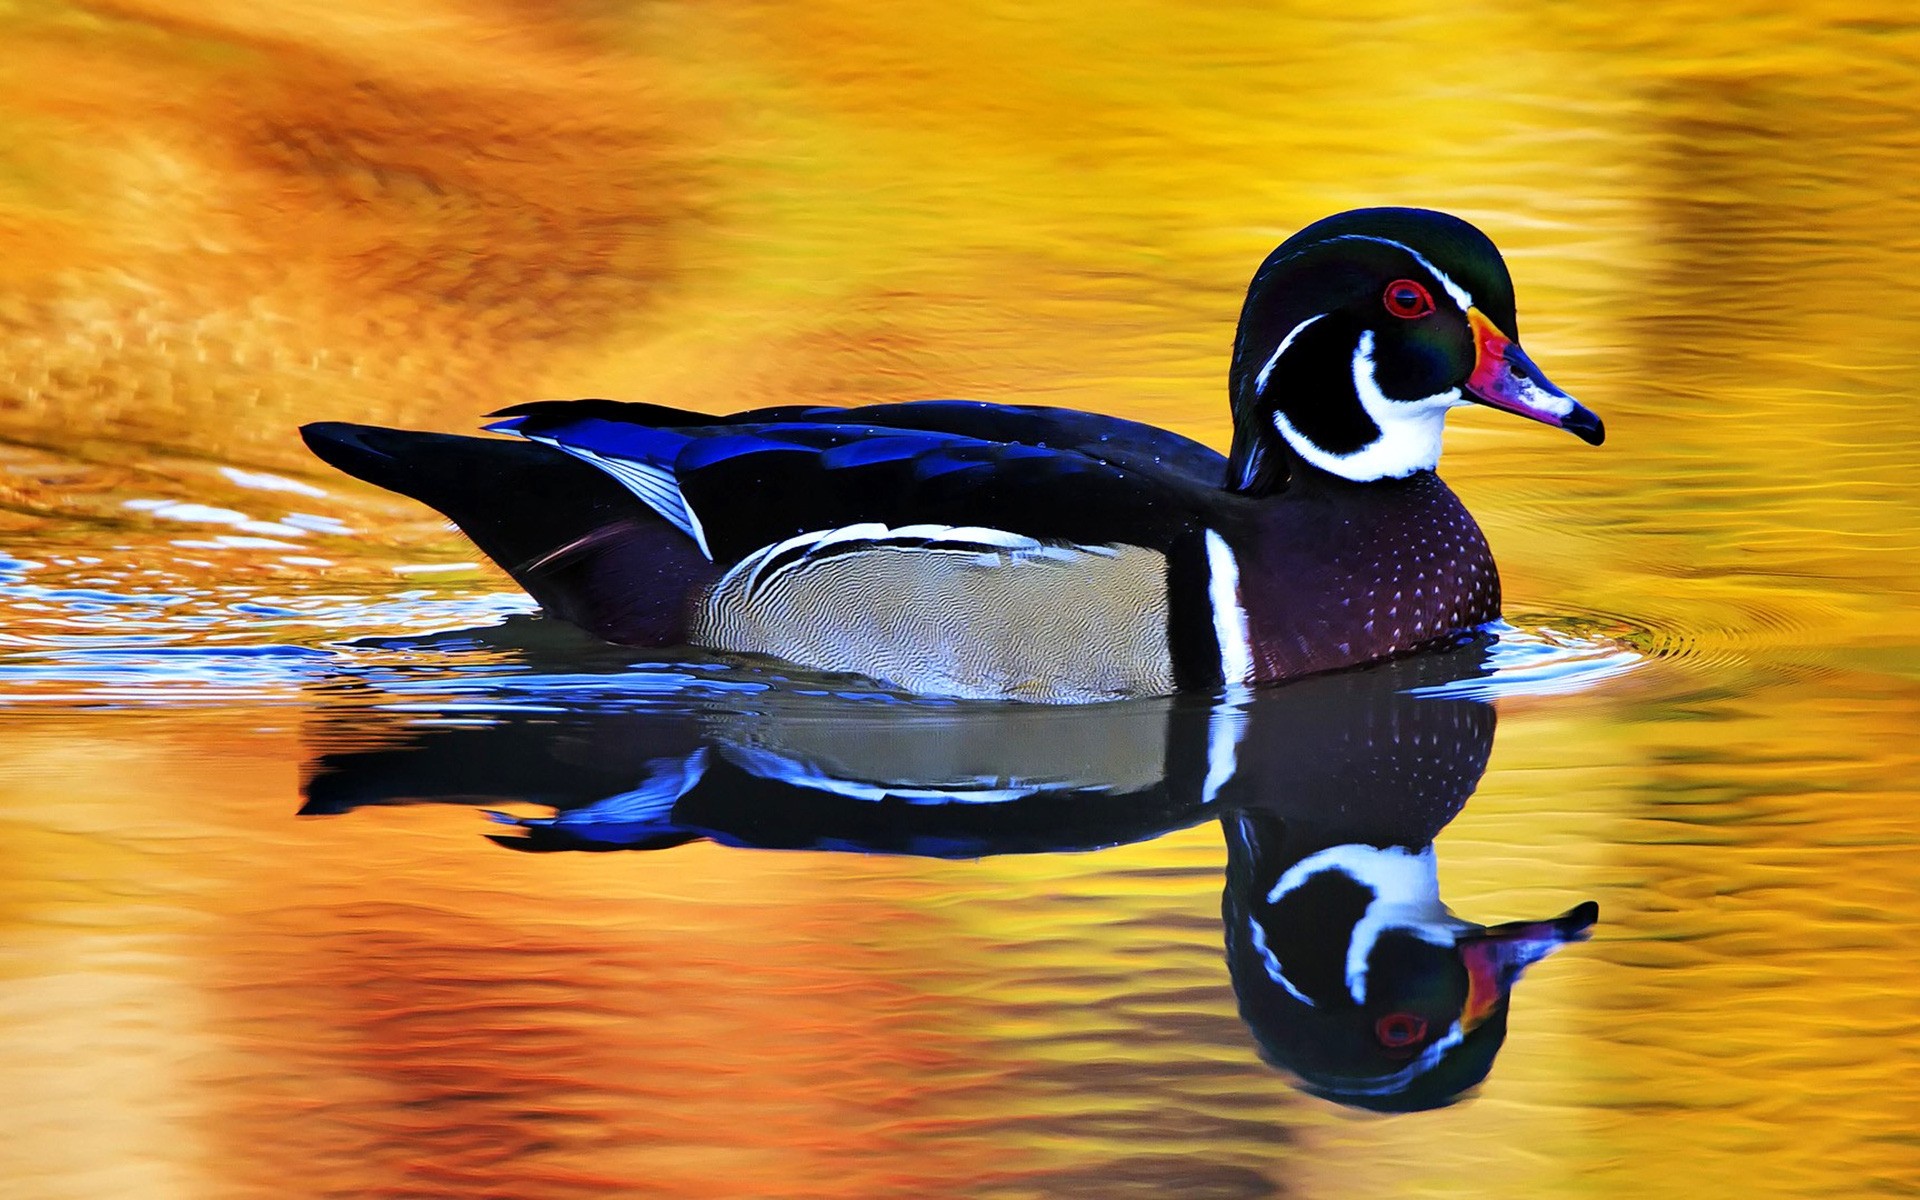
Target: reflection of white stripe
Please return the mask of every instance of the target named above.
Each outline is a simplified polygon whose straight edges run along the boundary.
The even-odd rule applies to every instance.
[[[1220,791],[1238,772],[1237,748],[1246,727],[1248,716],[1239,696],[1231,696],[1212,709],[1209,715],[1208,770],[1203,786],[1203,803],[1212,805]]]
[[[1290,330],[1257,375],[1255,382],[1255,396],[1263,395],[1270,376],[1281,358],[1303,330],[1326,315],[1325,313],[1312,316],[1302,321]]]
[[[1232,551],[1216,531],[1208,530],[1205,535],[1209,572],[1208,592],[1223,681],[1229,685],[1241,685],[1251,682],[1254,673],[1247,615],[1240,602],[1238,565]]]
[[[851,779],[828,774],[816,764],[763,747],[731,744],[726,751],[729,758],[749,773],[796,787],[872,802],[891,800],[917,805],[1004,803],[1019,800],[1047,789],[1041,785],[1016,780],[979,777],[951,781],[952,786],[946,787]]]
[[[1396,929],[1434,945],[1453,946],[1459,922],[1451,917],[1440,900],[1434,851],[1431,846],[1418,850],[1396,846],[1382,848],[1357,844],[1345,844],[1327,848],[1291,866],[1279,879],[1266,897],[1271,905],[1315,875],[1327,871],[1338,873],[1372,890],[1374,897],[1350,934],[1346,966],[1348,991],[1355,1003],[1365,1005],[1368,993],[1367,968],[1374,946],[1385,930]]]
[[[634,790],[605,797],[582,808],[565,811],[549,819],[525,819],[520,824],[545,826],[598,825],[616,823],[668,822],[674,804],[701,781],[707,767],[708,749],[703,746],[684,758],[663,758],[646,762],[647,778]]]

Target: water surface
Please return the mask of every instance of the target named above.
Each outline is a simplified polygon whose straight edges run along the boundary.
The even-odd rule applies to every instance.
[[[1615,12],[1540,4],[1319,6],[549,5],[450,0],[391,11],[129,1],[10,9],[0,100],[0,1007],[0,1177],[14,1196],[783,1196],[1900,1195],[1920,1187],[1920,1001],[1915,995],[1920,546],[1920,320],[1908,297],[1920,257],[1920,32],[1903,7],[1861,2],[1800,14],[1672,1]],[[1067,404],[1153,421],[1225,445],[1224,361],[1246,276],[1272,244],[1327,211],[1380,201],[1441,206],[1480,222],[1509,253],[1530,353],[1609,424],[1602,450],[1489,412],[1456,414],[1443,471],[1484,525],[1505,575],[1511,631],[1446,678],[1377,678],[1322,714],[1453,713],[1448,802],[1379,837],[1432,838],[1439,896],[1472,925],[1547,918],[1597,900],[1600,921],[1518,982],[1488,1078],[1452,1105],[1387,1117],[1322,1097],[1247,1016],[1233,883],[1274,873],[1229,773],[1193,769],[1235,738],[1231,702],[1070,715],[997,765],[959,753],[919,790],[1078,796],[1076,819],[993,820],[991,804],[921,805],[916,843],[884,846],[805,807],[759,826],[655,803],[591,811],[701,753],[766,782],[904,780],[929,754],[860,763],[830,733],[968,720],[815,679],[551,642],[508,586],[430,512],[324,472],[291,435],[301,420],[347,418],[464,431],[485,411],[525,398],[605,394],[700,408],[954,396]],[[1408,791],[1329,772],[1375,818]],[[590,853],[581,833],[635,835],[652,848]],[[1304,729],[1266,698],[1244,728]]]

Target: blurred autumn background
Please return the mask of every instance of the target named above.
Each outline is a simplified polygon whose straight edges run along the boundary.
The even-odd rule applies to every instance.
[[[1892,1195],[1920,1190],[1920,1010],[1910,967],[1920,908],[1913,780],[1920,752],[1919,495],[1920,27],[1905,4],[1225,3],[774,3],[583,0],[163,4],[0,3],[0,1119],[6,1196],[729,1196]],[[520,603],[433,514],[325,473],[293,436],[302,421],[339,418],[465,431],[484,412],[525,398],[606,395],[702,408],[956,396],[1066,404],[1156,421],[1223,447],[1225,359],[1244,281],[1267,249],[1314,217],[1371,202],[1440,206],[1479,222],[1508,253],[1533,356],[1609,422],[1603,451],[1485,412],[1456,416],[1445,470],[1494,541],[1515,613],[1629,642],[1649,665],[1603,689],[1508,703],[1486,788],[1439,844],[1449,902],[1485,921],[1601,898],[1601,936],[1539,968],[1486,1094],[1458,1108],[1390,1121],[1347,1115],[1296,1093],[1252,1055],[1219,963],[1217,829],[1085,857],[953,864],[682,850],[654,856],[512,856],[478,839],[471,813],[407,809],[295,822],[306,713],[328,703],[324,657],[342,637],[488,620]]]

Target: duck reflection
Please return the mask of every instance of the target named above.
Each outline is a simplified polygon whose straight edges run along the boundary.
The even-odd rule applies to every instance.
[[[1598,912],[1590,901],[1553,918],[1487,927],[1456,918],[1441,901],[1432,841],[1469,799],[1485,770],[1496,726],[1493,706],[1447,686],[1488,675],[1486,642],[1457,649],[1222,699],[1167,697],[1083,707],[940,705],[794,689],[681,695],[672,706],[556,713],[504,705],[481,725],[422,725],[417,703],[398,713],[361,705],[327,706],[319,720],[303,813],[338,813],[364,805],[433,802],[538,804],[552,816],[493,816],[507,826],[494,840],[523,852],[657,850],[699,839],[735,846],[962,858],[1089,850],[1146,840],[1216,818],[1228,844],[1223,913],[1228,968],[1241,1013],[1266,1060],[1293,1073],[1307,1091],[1342,1104],[1391,1112],[1450,1104],[1485,1077],[1505,1037],[1512,990],[1524,969],[1564,943],[1584,939]]]

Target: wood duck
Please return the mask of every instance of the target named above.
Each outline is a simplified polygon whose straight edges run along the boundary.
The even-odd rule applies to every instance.
[[[1189,694],[1077,708],[880,703],[774,688],[754,694],[677,692],[675,706],[554,712],[537,690],[518,712],[508,693],[483,699],[489,724],[420,724],[423,694],[409,689],[406,706],[347,702],[337,681],[307,741],[316,747],[303,812],[316,815],[393,802],[539,803],[555,815],[500,817],[511,831],[494,839],[521,852],[661,850],[698,839],[738,847],[960,858],[1081,851],[1145,840],[1218,818],[1228,850],[1222,909],[1227,965],[1240,1012],[1262,1054],[1319,1096],[1347,1106],[1400,1112],[1452,1103],[1485,1077],[1505,1039],[1512,992],[1524,968],[1562,944],[1583,939],[1597,912],[1589,902],[1551,919],[1487,927],[1456,918],[1441,902],[1432,842],[1478,788],[1493,744],[1496,711],[1486,700],[1433,693],[1446,683],[1483,676],[1488,638],[1467,645],[1219,700]],[[578,658],[563,659],[570,702],[579,694]]]
[[[862,675],[923,695],[1067,703],[1276,681],[1362,663],[1447,641],[1500,616],[1500,578],[1479,527],[1435,473],[1447,410],[1474,401],[1603,441],[1601,420],[1551,383],[1519,347],[1510,275],[1490,239],[1462,219],[1429,210],[1378,207],[1329,216],[1288,239],[1263,261],[1247,290],[1228,375],[1234,430],[1230,455],[1136,421],[1062,409],[954,401],[761,409],[720,416],[607,400],[527,403],[501,411],[487,428],[519,443],[321,422],[301,431],[316,454],[346,472],[422,500],[448,515],[548,611],[617,644],[693,645]]]
[[[1362,834],[1335,821],[1283,821],[1266,810],[1250,809],[1223,819],[1229,851],[1228,881],[1223,902],[1229,964],[1242,1015],[1269,1061],[1291,1070],[1313,1094],[1347,1105],[1382,1111],[1412,1111],[1450,1104],[1485,1079],[1505,1038],[1512,991],[1525,969],[1567,943],[1585,941],[1599,911],[1591,900],[1549,919],[1485,926],[1460,919],[1441,901],[1434,848],[1412,830]]]
[[[1256,784],[1251,792],[1222,792],[1234,808],[1220,817],[1229,857],[1222,906],[1229,969],[1241,1013],[1266,1059],[1295,1073],[1307,1091],[1350,1107],[1401,1113],[1453,1104],[1486,1077],[1505,1039],[1513,989],[1526,968],[1566,944],[1585,940],[1599,913],[1591,900],[1548,919],[1487,926],[1460,919],[1442,901],[1433,841],[1476,791],[1491,752],[1496,711],[1484,701],[1400,696],[1376,700],[1367,711],[1336,704],[1291,718],[1284,730],[1255,727],[1240,741],[1238,775]],[[1367,672],[1332,677],[1364,680]]]

